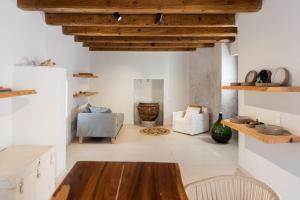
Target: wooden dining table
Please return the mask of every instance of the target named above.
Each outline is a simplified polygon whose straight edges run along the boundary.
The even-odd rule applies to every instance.
[[[176,163],[160,163],[138,162],[100,162],[82,161],[76,163],[72,170],[68,174],[56,191],[53,196],[53,200],[188,200],[185,192],[180,173],[179,165]]]

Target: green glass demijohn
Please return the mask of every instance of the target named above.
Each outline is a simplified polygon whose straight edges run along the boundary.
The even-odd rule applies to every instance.
[[[232,133],[231,128],[230,128],[226,126],[221,123],[222,119],[223,119],[222,112],[220,112],[219,115],[219,119],[216,121],[211,130],[211,135],[214,140],[218,143],[226,144],[231,139],[232,135]]]

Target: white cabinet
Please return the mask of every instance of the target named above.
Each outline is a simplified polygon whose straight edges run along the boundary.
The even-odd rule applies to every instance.
[[[54,156],[53,154],[49,155],[49,153],[42,156],[38,165],[37,173],[36,190],[38,191],[36,194],[36,200],[48,200],[49,198],[52,194],[55,189],[55,185],[54,181],[51,181],[55,175],[55,167]]]
[[[51,196],[55,189],[55,161],[54,148],[47,146],[13,146],[9,147],[0,153],[0,200],[49,200]]]
[[[33,171],[32,173],[23,175],[20,176],[22,177],[17,178],[17,185],[16,190],[14,190],[15,195],[11,198],[17,200],[31,200],[35,199],[36,177],[36,175]]]

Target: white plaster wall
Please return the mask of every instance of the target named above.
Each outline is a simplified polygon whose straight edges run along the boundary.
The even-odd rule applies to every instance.
[[[239,66],[239,80],[243,81],[245,76],[248,71],[254,69],[259,71],[264,68],[268,68],[272,69],[283,66],[287,68],[291,74],[291,83],[294,85],[300,85],[300,56],[299,58],[300,30],[299,22],[300,16],[300,2],[297,0],[274,0],[270,1],[264,1],[263,9],[259,13],[245,14],[240,14],[238,18],[239,30],[238,44]],[[282,200],[298,200],[300,195],[300,162],[299,158],[300,148],[299,144],[268,145],[242,135],[241,134],[239,148],[239,165],[257,178],[267,183],[280,195]],[[300,128],[299,124],[300,118],[300,93],[290,94],[286,93],[274,94],[271,93],[239,92],[239,114],[254,117],[271,124],[280,125],[296,134],[300,135]]]
[[[204,48],[190,53],[189,79],[190,95],[190,104],[194,104],[199,105],[206,106],[209,108],[211,115],[210,119],[211,123],[217,119],[218,114],[221,110],[221,85],[222,53],[222,45],[218,44],[213,48]]]
[[[13,145],[49,145],[54,146],[56,155],[56,175],[59,176],[65,168],[66,164],[66,128],[67,124],[66,117],[66,71],[64,68],[44,67],[28,67],[30,66],[23,67],[15,67],[14,76],[13,87],[19,90],[33,88],[37,91],[37,94],[12,99],[13,117]]]
[[[65,36],[62,34],[61,27],[53,26],[49,26],[43,23],[44,32],[45,36],[45,47],[47,59],[48,58],[54,59],[58,67],[65,68],[67,71],[68,91],[67,98],[67,141],[68,143],[75,137],[76,133],[76,123],[77,107],[84,104],[88,102],[89,98],[73,98],[73,94],[81,90],[84,91],[89,90],[89,84],[90,80],[86,79],[82,79],[73,77],[73,74],[81,72],[90,72],[89,57],[89,52],[87,48],[82,47],[82,43],[75,43],[73,36]],[[44,22],[44,19],[41,20]]]
[[[58,66],[62,66],[68,70],[69,82],[68,118],[70,118],[71,112],[76,105],[75,101],[72,97],[73,91],[82,85],[78,80],[71,78],[72,72],[89,71],[89,54],[87,50],[81,47],[79,43],[74,42],[72,37],[63,35],[60,28],[47,26],[44,21],[42,14],[38,12],[26,12],[18,9],[13,1],[6,0],[4,1],[0,1],[0,22],[1,26],[0,33],[0,45],[0,85],[11,87],[13,83],[13,78],[14,64],[16,63],[25,57],[39,61],[51,58],[56,62]],[[0,149],[1,149],[13,143],[12,138],[12,126],[18,126],[18,122],[13,122],[13,117],[11,108],[12,104],[11,99],[1,99],[0,102]],[[71,126],[69,121],[68,127],[69,136],[70,134]],[[72,137],[68,136],[68,140]]]
[[[189,73],[190,67],[189,69],[190,62],[189,57],[189,53],[174,53],[169,55],[170,62],[169,75],[170,86],[168,102],[164,101],[165,106],[169,105],[167,108],[167,112],[172,114],[172,112],[177,111],[185,110],[189,104],[190,89],[189,84]]]
[[[13,63],[25,56],[29,56],[34,59],[38,59],[43,57],[44,52],[40,44],[43,39],[43,37],[38,30],[34,31],[30,30],[30,26],[38,26],[42,24],[39,21],[40,15],[31,15],[27,16],[23,13],[17,12],[16,8],[12,1],[0,1],[0,22],[1,26],[0,35],[1,35],[0,40],[1,45],[0,48],[0,85],[10,87],[12,83],[13,71]],[[12,143],[12,122],[11,99],[2,99],[0,102],[1,109],[0,110],[0,149],[4,148]]]
[[[153,102],[152,93],[153,83],[153,79],[137,79],[135,80],[134,81],[134,89],[135,89],[134,93],[135,103],[142,102]]]
[[[230,46],[225,44],[222,44],[222,85],[229,85],[233,82],[237,82],[238,78],[238,69],[237,56],[232,56],[230,52]],[[228,119],[229,118],[236,116],[238,113],[238,92],[233,90],[222,90],[222,107],[223,117]]]
[[[134,98],[134,79],[164,79],[164,100],[165,104],[164,109],[164,116],[165,124],[170,124],[172,119],[172,111],[181,110],[185,109],[188,104],[188,60],[187,53],[179,53],[135,52],[95,52],[91,54],[91,71],[101,77],[99,79],[91,81],[91,89],[99,92],[100,94],[90,99],[93,105],[110,107],[113,112],[120,112],[125,114],[125,124],[133,124],[133,116],[134,110],[133,106]]]

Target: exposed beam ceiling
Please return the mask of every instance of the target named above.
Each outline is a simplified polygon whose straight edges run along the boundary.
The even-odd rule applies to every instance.
[[[71,35],[94,36],[158,36],[191,37],[195,36],[198,37],[202,36],[205,37],[218,37],[223,36],[227,37],[236,36],[237,32],[237,27],[222,27],[200,28],[179,28],[169,27],[171,28],[159,27],[148,28],[142,27],[138,28],[132,27],[104,27],[82,26],[63,26],[63,33],[67,35]]]
[[[165,37],[152,37],[144,37],[140,36],[132,37],[112,36],[75,36],[74,40],[77,42],[104,42],[125,43],[175,43],[190,43],[188,44],[195,43],[208,43],[227,42],[231,42],[235,41],[235,37]]]
[[[115,12],[135,14],[171,13],[197,14],[202,13],[226,13],[249,12],[257,11],[261,9],[262,5],[262,0],[18,0],[17,3],[18,7],[24,10],[36,10],[48,12],[63,13],[63,12],[82,13],[111,13]]]
[[[199,44],[195,43],[191,45],[192,44],[180,43],[173,44],[169,43],[107,43],[89,42],[84,42],[83,45],[85,47],[98,47],[103,48],[107,47],[114,48],[185,48],[194,47],[201,48],[214,47],[214,44]]]
[[[111,48],[107,47],[103,48],[99,47],[90,47],[89,50],[92,51],[195,51],[196,49],[196,47],[184,48]]]
[[[115,51],[119,50],[124,51],[192,51],[198,48],[211,47],[220,42],[234,42],[237,35],[237,28],[235,24],[235,14],[241,12],[255,12],[262,8],[262,0],[17,0],[17,6],[23,10],[40,11],[45,12],[45,20],[48,25],[53,25],[62,26],[64,35],[74,35],[76,42],[84,42],[84,46],[88,47],[92,51]]]
[[[190,15],[174,14],[168,14],[163,16],[161,23],[156,23],[156,15],[147,14],[141,15],[122,15],[122,20],[118,21],[110,14],[81,14],[51,13],[46,13],[45,18],[47,24],[52,25],[75,26],[98,26],[111,27],[115,26],[120,27],[231,27],[235,26],[235,15],[231,14],[218,14],[214,15],[210,14],[194,14]]]

